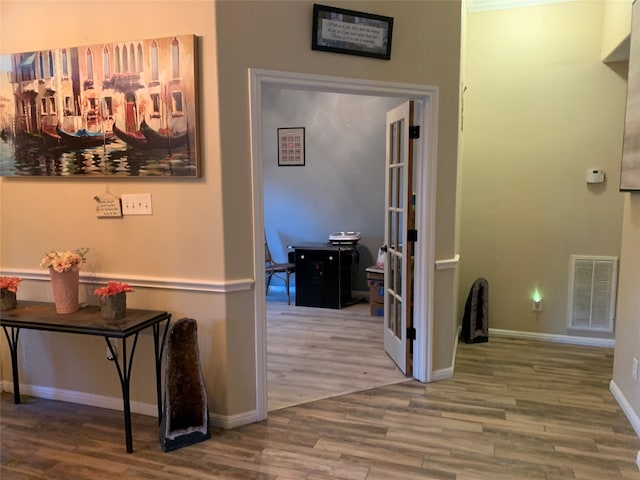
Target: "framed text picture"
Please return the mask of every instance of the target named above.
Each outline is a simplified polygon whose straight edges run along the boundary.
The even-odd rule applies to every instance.
[[[294,127],[292,128],[278,128],[278,166],[305,166],[305,127]]]
[[[314,4],[313,13],[312,49],[316,50],[370,57],[389,60],[391,55],[391,45],[393,25],[393,18],[389,17]]]
[[[631,43],[630,48],[627,99],[621,171],[620,191],[640,191],[640,0],[633,2],[632,13]]]
[[[44,46],[39,50],[0,55],[0,175],[9,177],[28,176],[69,177],[200,177],[198,151],[197,44],[195,35],[173,36],[55,48]]]

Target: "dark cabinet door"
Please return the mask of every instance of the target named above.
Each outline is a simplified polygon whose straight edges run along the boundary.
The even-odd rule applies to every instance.
[[[351,271],[352,255],[350,251],[325,249],[304,249],[296,248],[295,253],[296,275],[296,305],[329,308],[340,308],[351,299]]]

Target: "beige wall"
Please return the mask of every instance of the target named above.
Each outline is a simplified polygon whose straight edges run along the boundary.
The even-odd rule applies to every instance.
[[[89,246],[88,264],[82,273],[119,275],[122,279],[155,283],[204,282],[213,288],[223,288],[225,279],[223,253],[220,164],[217,119],[217,97],[214,30],[215,10],[212,2],[58,2],[54,9],[49,1],[1,1],[0,6],[0,50],[5,53],[115,41],[167,36],[177,33],[191,33],[198,36],[201,49],[201,74],[207,81],[201,92],[201,136],[204,175],[202,179],[169,181],[136,179],[124,180],[21,178],[0,178],[0,265],[3,270],[36,271],[44,251]],[[106,360],[104,340],[97,338],[26,332],[20,343],[21,381],[26,385],[119,398],[120,393],[115,370]],[[207,363],[205,375],[211,394],[212,411],[224,412],[227,408],[227,391],[215,387],[227,381],[228,361],[224,338],[228,330],[225,323],[225,296],[188,289],[176,292],[159,288],[139,288],[127,298],[129,306],[169,310],[177,318],[188,316],[198,320],[201,349]],[[93,196],[106,190],[118,195],[143,192],[152,194],[154,215],[150,217],[127,217],[115,220],[96,219]],[[155,400],[152,371],[149,361],[150,335],[143,335],[137,354],[132,383],[132,401],[149,404]],[[19,298],[50,300],[49,282],[26,281],[19,291]],[[12,379],[6,344],[2,341],[2,380]],[[83,286],[81,300],[95,302],[90,284]]]
[[[458,2],[332,2],[333,6],[386,15],[395,18],[391,60],[387,62],[358,57],[310,51],[311,14],[313,2],[294,2],[220,2],[217,7],[219,52],[218,63],[220,89],[224,92],[220,100],[221,130],[224,184],[222,201],[227,205],[238,205],[235,210],[225,209],[224,232],[228,275],[247,276],[252,266],[251,259],[245,256],[251,241],[250,205],[246,202],[250,194],[249,171],[249,133],[246,126],[248,108],[247,89],[247,68],[256,68],[438,86],[440,90],[438,153],[438,185],[436,258],[450,258],[454,255],[456,154],[460,31],[460,7]],[[435,369],[451,366],[452,348],[451,333],[454,329],[453,300],[444,296],[438,299],[437,309],[440,314],[436,321],[440,329],[435,334],[446,338],[446,342],[436,342]],[[438,275],[437,280],[447,292],[452,290],[453,284],[446,275]],[[236,316],[234,309],[228,312]]]
[[[472,282],[479,277],[487,277],[490,293],[489,318],[490,328],[563,335],[584,333],[567,331],[567,308],[570,255],[620,255],[623,196],[618,191],[626,85],[626,67],[619,65],[607,66],[600,61],[604,4],[600,2],[568,2],[552,5],[470,14],[467,18],[464,136],[462,179],[461,250],[461,276],[459,305],[463,305]],[[590,168],[606,169],[607,183],[589,186],[585,182],[585,171]],[[543,312],[533,313],[531,296],[536,287],[543,295]]]
[[[212,413],[225,416],[242,415],[255,409],[254,317],[252,204],[247,72],[249,67],[438,86],[440,90],[438,151],[437,259],[454,256],[456,159],[460,22],[459,2],[335,2],[331,4],[395,17],[392,60],[386,61],[311,51],[310,44],[312,2],[128,1],[58,2],[53,9],[50,2],[0,1],[0,51],[5,53],[188,33],[199,36],[201,82],[200,87],[203,178],[195,180],[166,180],[136,179],[120,180],[0,178],[0,269],[18,271],[36,269],[42,253],[50,249],[91,247],[86,273],[121,275],[123,279],[138,277],[157,286],[136,289],[129,297],[130,306],[165,309],[173,313],[174,318],[190,317],[198,320],[201,357]],[[104,341],[93,339],[30,332],[21,339],[21,379],[25,384],[119,397],[115,373],[103,357]],[[96,219],[92,197],[108,188],[113,193],[152,193],[154,216],[103,220]],[[436,369],[451,365],[454,301],[446,294],[437,303],[439,334],[449,332],[443,345],[438,345]],[[143,358],[150,347],[149,338],[143,338],[133,376],[133,401],[153,404],[154,392],[150,365]],[[23,298],[50,300],[48,281],[26,281],[18,293]],[[2,340],[2,380],[11,379],[6,342]],[[437,281],[446,293],[454,287],[446,274]],[[92,286],[86,284],[82,298],[94,301],[89,294]],[[166,281],[167,289],[156,285]],[[237,283],[240,291],[230,292]]]
[[[615,56],[618,52],[619,47],[627,41],[630,33],[632,0],[603,0],[605,3],[601,55],[602,59],[611,56]],[[628,52],[628,44],[627,46],[627,54]]]

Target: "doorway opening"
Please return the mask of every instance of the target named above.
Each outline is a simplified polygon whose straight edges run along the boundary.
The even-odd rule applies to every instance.
[[[423,106],[421,119],[423,138],[416,168],[416,225],[420,234],[416,249],[415,292],[416,339],[414,343],[414,378],[423,381],[430,381],[431,374],[432,340],[433,268],[426,267],[434,263],[435,185],[438,92],[436,87],[392,83],[251,69],[249,73],[250,95],[252,176],[254,223],[255,302],[256,416],[258,420],[266,419],[268,410],[267,391],[267,346],[265,284],[263,267],[264,263],[264,233],[265,229],[264,208],[262,110],[264,89],[275,86],[286,89],[365,95],[411,99],[421,102]]]

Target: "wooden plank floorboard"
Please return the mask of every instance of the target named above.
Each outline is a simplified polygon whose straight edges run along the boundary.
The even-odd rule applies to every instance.
[[[407,380],[384,351],[383,318],[370,315],[368,304],[360,303],[341,309],[302,307],[287,304],[283,295],[269,295],[267,305],[267,341],[268,399],[269,411],[330,397],[368,389]]]
[[[640,440],[608,390],[613,361],[612,350],[544,343],[521,339],[491,338],[489,343],[458,346],[454,378],[426,385],[396,377],[388,385],[366,388],[343,395],[329,393],[329,398],[273,410],[266,421],[229,430],[212,429],[212,439],[167,453],[161,451],[156,418],[133,414],[134,454],[125,454],[122,412],[29,397],[17,406],[8,392],[0,395],[0,479],[5,480],[172,480],[176,479],[267,480],[520,480],[606,480],[615,479],[640,480],[635,460],[640,447]],[[340,344],[341,355],[331,369],[340,372],[322,379],[322,369],[302,366],[286,349],[285,335],[302,335],[293,328],[294,308],[278,307],[287,311],[287,333],[279,334],[282,357],[275,363],[277,372],[301,382],[340,383],[351,374],[361,375],[368,362],[345,360],[349,347]],[[302,321],[316,343],[328,338],[340,342],[357,333],[330,332],[331,328],[341,328],[334,312],[305,312]],[[304,352],[314,363],[326,365],[326,354],[313,358],[317,345]],[[379,319],[368,317],[368,308],[357,314],[366,325],[378,324]],[[295,338],[296,350],[305,351],[303,338]],[[352,347],[363,355],[369,354],[359,341]]]

